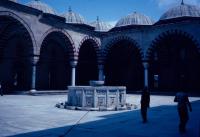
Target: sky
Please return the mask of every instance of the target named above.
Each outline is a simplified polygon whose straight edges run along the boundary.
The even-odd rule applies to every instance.
[[[155,21],[157,21],[165,11],[172,7],[180,4],[182,0],[39,0],[47,4],[51,7],[59,14],[60,14],[64,13],[68,11],[69,7],[71,7],[73,11],[82,15],[87,22],[91,22],[96,20],[97,16],[99,16],[100,20],[107,22],[113,25],[121,18],[136,11],[137,12],[144,14],[150,17]],[[189,4],[198,5],[199,7],[200,3],[200,0],[184,0],[184,3]],[[18,2],[22,4],[26,4],[34,0],[18,0]]]

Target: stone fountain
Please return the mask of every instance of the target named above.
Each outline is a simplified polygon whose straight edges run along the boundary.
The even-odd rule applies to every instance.
[[[104,86],[104,81],[90,81],[90,86],[69,86],[68,89],[69,90],[68,95],[68,101],[65,106],[65,108],[69,109],[80,110],[122,110],[126,109],[126,87],[120,86]]]

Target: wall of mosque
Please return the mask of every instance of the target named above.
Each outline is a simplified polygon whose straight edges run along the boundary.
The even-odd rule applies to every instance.
[[[117,43],[124,40],[133,43],[130,45],[137,49],[137,51],[133,48],[135,56],[134,55],[135,61],[140,65],[136,66],[132,65],[133,69],[135,67],[141,71],[133,70],[138,73],[136,74],[127,67],[122,67],[115,72],[121,71],[127,69],[127,74],[118,77],[121,79],[126,75],[127,83],[129,78],[133,81],[146,81],[143,83],[148,83],[147,78],[148,74],[146,74],[144,79],[143,72],[145,67],[141,66],[149,60],[152,53],[152,50],[157,42],[166,37],[173,34],[178,34],[174,37],[182,36],[186,38],[191,41],[191,45],[197,46],[197,50],[200,50],[200,25],[198,20],[188,20],[180,22],[172,23],[159,24],[155,25],[139,26],[135,26],[121,27],[117,29],[113,29],[107,32],[98,32],[86,25],[74,25],[65,23],[62,18],[55,15],[50,15],[46,14],[41,11],[21,5],[17,3],[13,3],[10,5],[4,1],[3,4],[1,0],[0,5],[0,17],[6,16],[18,21],[24,26],[30,36],[31,37],[35,62],[36,65],[40,58],[42,46],[45,40],[54,32],[58,32],[63,35],[57,35],[58,33],[49,38],[50,40],[55,38],[58,45],[60,44],[66,46],[70,46],[69,52],[70,58],[68,64],[74,64],[69,66],[73,69],[73,73],[71,75],[71,70],[66,70],[69,72],[62,71],[69,74],[73,79],[71,83],[75,83],[75,68],[78,61],[82,62],[83,62],[81,66],[79,63],[79,69],[84,68],[82,73],[89,73],[84,66],[85,61],[91,65],[97,65],[96,69],[93,75],[96,77],[96,72],[99,71],[99,80],[105,78],[103,71],[106,59],[110,53],[112,47],[117,45]],[[84,57],[81,61],[79,59],[80,49],[85,43],[94,48],[93,53],[94,51],[96,55],[96,59],[88,61]],[[46,71],[43,71],[48,68],[48,63],[40,65],[41,73]],[[59,43],[59,36],[62,40],[66,38],[68,43]],[[89,53],[85,51],[88,48],[83,48],[83,55]],[[43,55],[49,55],[52,53],[49,51]],[[138,89],[144,85],[140,82]],[[52,46],[50,42],[44,46]],[[27,75],[29,71],[35,70],[34,66],[31,70],[27,71]],[[110,80],[115,79],[113,76],[110,76]],[[130,76],[133,77],[137,77],[137,79],[131,79]],[[120,51],[114,51],[116,55]],[[191,81],[197,81],[194,77]],[[130,87],[134,84],[129,82]],[[48,73],[45,77],[48,79]],[[52,74],[56,73],[55,69]],[[35,75],[36,71],[31,74]],[[123,42],[119,44],[123,46]],[[94,64],[96,60],[98,64]],[[66,65],[64,64],[56,64],[59,65]],[[110,66],[114,68],[116,66]],[[114,84],[118,83],[120,80]],[[67,83],[66,81],[63,85]],[[83,80],[83,78],[79,78]]]
[[[97,32],[93,32],[86,30],[81,29],[77,27],[69,26],[63,22],[64,23],[52,24],[51,21],[46,20],[44,24],[44,22],[40,21],[42,17],[42,12],[38,15],[29,14],[25,12],[18,11],[16,8],[16,10],[3,7],[4,6],[0,6],[0,11],[1,11],[0,15],[3,16],[9,16],[21,22],[28,30],[31,36],[33,42],[34,50],[34,54],[39,56],[42,43],[45,38],[46,37],[51,33],[57,31],[65,34],[68,38],[75,49],[74,51],[78,51],[81,45],[81,41],[82,42],[87,39],[92,38],[90,39],[95,39],[99,44],[100,42],[100,38],[95,36]]]
[[[178,22],[180,23],[167,24],[151,26],[146,26],[143,28],[137,29],[131,28],[128,30],[122,30],[118,31],[110,32],[102,38],[102,49],[105,50],[119,39],[126,39],[128,38],[136,42],[138,47],[144,55],[144,60],[147,53],[148,51],[151,46],[156,39],[159,39],[160,36],[167,35],[166,33],[168,32],[173,33],[182,33],[185,35],[186,35],[193,40],[197,42],[198,46],[200,42],[200,37],[198,37],[200,34],[200,26],[199,22]]]

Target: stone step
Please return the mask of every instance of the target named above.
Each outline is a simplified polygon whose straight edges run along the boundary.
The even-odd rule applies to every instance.
[[[42,90],[38,91],[37,90],[33,91],[26,91],[26,94],[33,95],[56,95],[67,94],[68,92],[68,90]]]

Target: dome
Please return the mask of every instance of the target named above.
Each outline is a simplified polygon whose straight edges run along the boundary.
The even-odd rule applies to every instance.
[[[98,17],[97,16],[97,20],[91,23],[90,25],[94,27],[95,27],[95,31],[109,31],[112,27],[110,24],[100,21]]]
[[[66,13],[62,15],[66,20],[66,23],[83,24],[85,23],[85,22],[83,17],[79,14],[72,12],[71,8],[68,9],[70,10]]]
[[[151,20],[148,16],[135,12],[134,13],[120,19],[117,23],[115,27],[118,27],[132,25],[152,25],[154,23],[152,19]]]
[[[17,0],[11,0],[9,1],[17,2]]]
[[[31,2],[27,4],[27,6],[40,10],[44,12],[45,13],[55,14],[55,11],[50,7],[46,4],[38,0],[34,0],[36,1],[31,1]]]
[[[170,9],[161,16],[160,20],[164,20],[176,18],[183,17],[200,17],[200,8],[197,6],[185,4],[182,1],[182,4],[178,6],[174,7]]]

